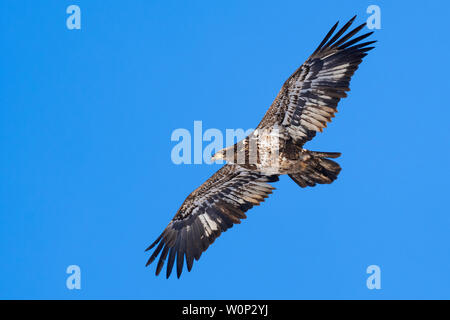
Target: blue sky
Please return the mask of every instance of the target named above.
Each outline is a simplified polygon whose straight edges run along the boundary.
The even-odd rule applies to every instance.
[[[4,1],[0,1],[0,148],[0,298],[115,299],[345,299],[450,298],[450,214],[447,203],[450,173],[449,126],[450,110],[447,54],[450,48],[446,37],[449,4],[443,0],[420,3],[394,1],[175,1],[69,1]],[[160,234],[187,195],[221,166],[217,165],[174,165],[169,155],[175,144],[169,137],[176,128],[193,129],[194,120],[202,120],[204,129],[255,128],[286,78],[309,56],[335,21],[343,22],[358,13],[358,24],[367,20],[366,8],[373,3],[381,8],[381,28],[373,37],[380,41],[354,76],[349,97],[340,102],[338,115],[326,130],[305,147],[315,150],[343,152],[339,162],[343,169],[336,183],[302,190],[285,176],[275,185],[277,190],[263,205],[250,211],[246,221],[223,234],[194,266],[192,272],[184,272],[181,279],[154,276],[155,266],[144,268],[148,256],[143,250]],[[66,267],[77,264],[81,269],[82,290],[66,289]],[[81,7],[81,30],[66,29],[66,8],[73,3]],[[381,267],[381,290],[369,290],[366,286],[368,265]]]

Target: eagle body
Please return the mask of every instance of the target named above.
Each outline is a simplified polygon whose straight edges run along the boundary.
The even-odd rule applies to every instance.
[[[257,129],[249,136],[232,146],[222,150],[214,156],[214,160],[223,159],[228,163],[235,164],[245,169],[258,172],[267,175],[300,174],[306,174],[309,170],[318,165],[312,166],[317,159],[331,158],[335,158],[339,157],[340,153],[310,151],[299,146],[289,137],[286,129],[277,126],[272,128]],[[335,171],[341,169],[336,162],[333,168]],[[319,160],[324,163],[326,160]],[[336,177],[328,182],[332,182]]]
[[[256,129],[246,138],[227,148],[220,150],[213,156],[211,160],[225,160],[226,164],[187,197],[173,218],[158,238],[147,249],[153,251],[146,265],[150,265],[159,256],[155,272],[158,276],[167,260],[166,277],[169,277],[176,262],[177,277],[180,277],[185,262],[189,272],[192,268],[194,260],[198,260],[204,251],[225,231],[245,218],[248,210],[264,201],[275,188],[270,184],[279,180],[279,175],[287,175],[302,188],[315,185],[333,183],[342,168],[333,159],[341,155],[336,152],[318,152],[305,149],[304,145],[324,129],[335,115],[339,101],[347,95],[351,78],[375,41],[361,42],[374,32],[356,35],[365,27],[365,23],[347,32],[356,17],[352,17],[343,27],[336,31],[338,23],[334,25],[313,53],[286,81]]]

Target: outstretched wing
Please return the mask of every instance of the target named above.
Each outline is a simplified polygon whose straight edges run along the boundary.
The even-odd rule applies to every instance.
[[[346,91],[350,91],[349,86],[351,77],[369,50],[374,49],[369,46],[377,41],[360,42],[374,32],[370,32],[353,38],[366,24],[361,25],[344,35],[355,19],[356,15],[348,22],[333,36],[338,24],[335,24],[312,55],[307,59],[305,63],[292,74],[284,84],[278,95],[265,115],[258,128],[268,128],[276,125],[283,126],[292,140],[300,146],[314,137],[317,131],[322,131],[337,111],[337,106],[340,99],[347,96]]]
[[[149,258],[147,265],[153,262],[161,252],[156,271],[157,276],[160,272],[168,256],[166,278],[170,276],[176,257],[177,263],[177,276],[180,277],[183,268],[184,258],[189,272],[192,268],[194,259],[198,260],[203,252],[209,247],[220,234],[246,218],[245,212],[264,201],[274,188],[267,183],[278,181],[278,176],[268,176],[255,172],[249,171],[236,165],[226,164],[202,185],[189,195],[169,224],[158,238],[147,250],[157,247]]]

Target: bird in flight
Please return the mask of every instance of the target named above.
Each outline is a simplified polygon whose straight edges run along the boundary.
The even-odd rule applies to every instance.
[[[346,33],[356,18],[356,15],[335,33],[338,23],[334,25],[311,56],[287,79],[257,128],[248,136],[234,145],[214,153],[212,160],[225,160],[226,164],[187,197],[171,221],[161,234],[146,250],[154,249],[147,263],[147,267],[160,255],[156,268],[156,276],[160,273],[167,259],[166,278],[170,276],[176,260],[177,277],[181,275],[185,260],[188,271],[192,270],[194,259],[198,261],[202,254],[215,240],[220,234],[247,217],[245,212],[264,201],[274,189],[269,183],[277,182],[280,175],[287,174],[299,187],[305,187],[332,183],[337,177],[341,169],[339,165],[331,159],[339,157],[340,153],[311,151],[303,148],[304,144],[325,128],[337,111],[338,102],[347,95],[351,78],[375,41],[362,42],[371,32],[354,37],[365,27],[365,23]]]

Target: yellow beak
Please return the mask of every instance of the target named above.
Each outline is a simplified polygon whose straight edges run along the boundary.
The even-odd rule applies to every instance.
[[[223,160],[223,156],[222,156],[221,152],[219,152],[215,153],[211,158],[212,163],[213,162],[219,160]]]

